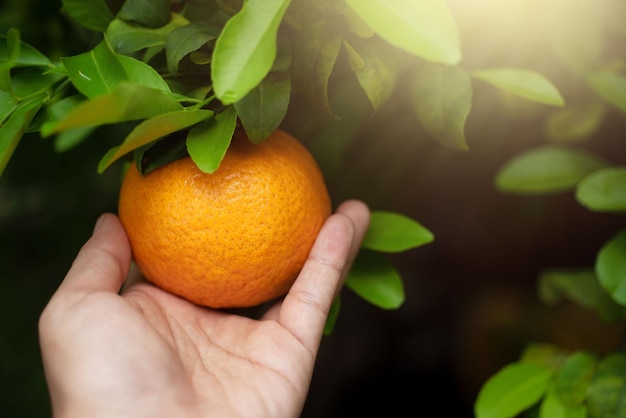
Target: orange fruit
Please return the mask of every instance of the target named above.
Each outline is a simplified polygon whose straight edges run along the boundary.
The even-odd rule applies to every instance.
[[[301,269],[321,227],[331,213],[331,203],[320,169],[306,148],[286,132],[278,130],[260,144],[253,144],[240,132],[236,133],[218,170],[211,174],[203,173],[189,157],[175,161],[142,176],[132,164],[121,187],[119,202],[119,217],[128,235],[135,263],[146,278],[156,286],[199,305],[215,308],[248,307],[257,305],[285,294]]]

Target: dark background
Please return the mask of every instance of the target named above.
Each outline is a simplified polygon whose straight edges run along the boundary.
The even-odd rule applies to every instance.
[[[366,412],[374,414],[469,417],[479,386],[501,366],[516,359],[528,341],[550,342],[572,349],[586,349],[601,354],[615,350],[623,336],[623,324],[605,324],[592,313],[566,302],[555,307],[544,307],[536,296],[536,278],[544,267],[590,267],[600,246],[626,224],[622,216],[592,213],[577,204],[571,192],[535,197],[507,195],[496,190],[492,182],[499,168],[522,150],[545,143],[541,128],[549,107],[517,104],[506,108],[490,88],[476,86],[473,110],[466,129],[470,152],[448,150],[424,133],[412,116],[407,98],[400,88],[389,106],[374,115],[354,104],[363,98],[348,96],[334,98],[335,109],[344,119],[333,122],[311,114],[308,108],[295,102],[284,126],[313,148],[326,173],[334,203],[350,198],[361,198],[374,209],[397,211],[414,218],[435,233],[435,243],[390,257],[404,278],[407,301],[399,310],[386,311],[373,307],[344,289],[342,310],[334,334],[324,339],[303,417],[341,417]],[[96,217],[104,211],[115,211],[120,177],[117,167],[100,176],[95,167],[105,151],[120,141],[114,128],[99,129],[95,138],[64,154],[55,154],[51,141],[32,134],[23,139],[0,181],[0,417],[37,417],[50,415],[37,338],[37,317],[64,276],[81,244],[89,237]],[[17,2],[0,1],[0,31],[18,26],[24,39],[52,57],[82,52],[87,44],[59,14],[58,1],[33,0]],[[626,117],[613,110],[602,128],[585,146],[616,164],[625,164],[624,141]],[[344,154],[333,155],[328,137],[348,138]]]

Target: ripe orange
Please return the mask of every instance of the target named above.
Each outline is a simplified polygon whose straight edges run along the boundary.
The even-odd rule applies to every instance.
[[[160,288],[200,305],[217,308],[254,306],[285,294],[302,268],[318,232],[331,211],[330,199],[319,167],[305,147],[284,131],[278,130],[260,145],[250,143],[243,133],[236,133],[218,170],[212,174],[202,173],[188,156],[142,176],[132,164],[120,190],[119,216],[129,238],[135,262],[145,277]]]

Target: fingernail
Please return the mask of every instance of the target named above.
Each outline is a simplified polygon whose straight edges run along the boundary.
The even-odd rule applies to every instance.
[[[102,226],[107,215],[103,214],[101,215],[100,215],[95,224],[93,232],[94,233],[98,232],[98,231]]]

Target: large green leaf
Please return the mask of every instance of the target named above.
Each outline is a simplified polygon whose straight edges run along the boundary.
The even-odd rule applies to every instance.
[[[361,249],[346,279],[345,285],[362,298],[372,304],[383,309],[397,309],[402,305],[405,299],[404,289],[401,277],[390,262],[379,253]]]
[[[349,43],[344,39],[344,48],[348,54],[350,66],[373,108],[378,109],[387,102],[394,90],[398,80],[400,67],[398,61],[390,48],[386,45],[382,46],[369,39],[366,41],[355,40]]]
[[[0,125],[0,175],[1,175],[19,142],[30,123],[43,104],[47,99],[47,95],[41,95],[30,99],[22,103],[15,109],[4,123]]]
[[[112,92],[84,102],[78,106],[62,120],[45,123],[42,127],[42,135],[46,137],[59,132],[80,127],[94,126],[124,122],[150,118],[160,114],[182,110],[182,106],[168,93],[132,83],[122,82]]]
[[[106,0],[62,0],[62,11],[78,24],[88,29],[99,32],[104,32],[110,22],[115,18],[108,6]]]
[[[212,40],[218,38],[219,30],[213,26],[205,23],[193,23],[180,27],[174,30],[168,35],[165,46],[168,71],[175,77],[178,73],[178,67],[181,60],[190,53],[199,49]]]
[[[62,62],[67,71],[67,73],[75,87],[84,95],[89,98],[94,98],[98,96],[112,92],[120,82],[128,80],[128,76],[123,65],[119,59],[117,54],[113,52],[109,44],[106,39],[101,42],[92,50],[75,56],[63,58]]]
[[[589,82],[592,88],[602,99],[615,106],[622,111],[626,113],[626,76],[616,74],[616,73],[608,71],[604,71],[591,75],[589,78]]]
[[[179,27],[189,24],[189,20],[174,12],[169,23],[159,28],[149,28],[129,23],[119,19],[112,21],[106,32],[106,37],[115,51],[121,54],[128,54],[149,48],[158,47],[164,47],[168,34]]]
[[[579,203],[591,210],[598,211],[626,212],[626,167],[607,167],[596,171],[583,179],[578,185],[576,191],[576,197]]]
[[[556,146],[543,146],[528,150],[510,160],[499,172],[496,179],[496,185],[501,190],[509,192],[527,194],[536,194],[551,193],[571,189],[584,178],[591,173],[607,165],[605,161],[598,157],[587,152]]]
[[[208,173],[212,173],[217,170],[228,148],[236,128],[237,113],[232,106],[227,108],[213,119],[204,122],[191,129],[187,137],[187,149],[192,159],[201,171]]]
[[[361,247],[372,250],[395,253],[418,247],[433,241],[434,235],[427,229],[419,223],[408,217],[397,213],[382,211],[373,211],[371,214],[370,223]]]
[[[490,69],[478,70],[473,72],[474,77],[493,85],[505,91],[535,102],[553,106],[562,106],[566,103],[558,90],[546,77],[534,71],[525,69],[513,68],[494,68]]]
[[[539,401],[546,391],[553,375],[550,369],[536,364],[524,362],[518,362],[507,365],[490,378],[481,388],[474,406],[475,418],[509,418],[517,415]]]
[[[626,306],[626,256],[626,230],[622,230],[602,247],[597,256],[595,267],[598,279],[603,288],[611,295],[614,301],[623,306]]]
[[[471,108],[473,92],[469,76],[461,67],[450,67],[433,64],[422,66],[415,74],[411,94],[413,106],[421,124],[427,131],[443,144],[450,147],[464,150],[468,149],[465,138],[465,124]]]
[[[346,2],[356,14],[380,36],[393,45],[410,53],[430,61],[446,64],[457,64],[461,59],[461,53],[459,36],[455,21],[449,9],[445,0],[346,0]]]
[[[597,358],[589,353],[579,351],[570,355],[555,376],[555,383],[554,388],[556,393],[565,405],[571,407],[581,406],[585,402],[587,395],[589,386],[594,374]]]
[[[270,70],[276,56],[276,40],[278,27],[291,0],[247,0],[241,10],[228,21],[217,40],[213,54],[213,63],[211,67],[211,75],[216,96],[225,104],[230,104],[239,101],[263,80]]]
[[[125,0],[117,15],[118,18],[130,22],[137,23],[143,26],[154,28],[162,27],[170,21],[171,9],[171,0]]]
[[[234,105],[243,126],[250,141],[254,143],[258,143],[264,140],[273,132],[277,129],[287,113],[290,100],[291,88],[291,80],[288,72],[272,72],[256,87],[241,100]]]
[[[207,119],[213,115],[213,112],[209,110],[180,110],[176,111],[157,115],[138,124],[124,140],[122,144],[115,148],[115,152],[109,152],[100,162],[98,171],[102,172],[112,165],[116,161],[123,156],[143,146],[165,137],[171,134],[193,126]]]
[[[551,269],[542,272],[539,278],[538,290],[540,299],[545,303],[549,305],[553,305],[560,302],[565,298],[569,299],[582,307],[595,311],[603,320],[610,321],[617,321],[626,318],[626,309],[615,303],[608,293],[604,290],[598,281],[595,273],[592,269],[586,270]]]
[[[609,418],[626,418],[626,356],[622,353],[614,353],[606,357],[599,362],[596,372],[589,387],[587,403],[590,417]]]

